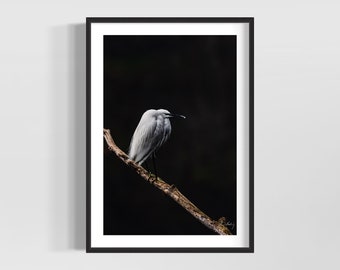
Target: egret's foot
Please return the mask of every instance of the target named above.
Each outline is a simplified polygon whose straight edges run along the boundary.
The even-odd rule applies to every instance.
[[[150,172],[149,171],[148,182],[150,182],[152,184],[156,181],[157,177],[153,174]]]
[[[169,188],[169,191],[173,192],[176,188],[177,187],[173,184],[171,184]]]
[[[152,185],[157,179],[157,177],[153,177],[153,178],[150,182]]]

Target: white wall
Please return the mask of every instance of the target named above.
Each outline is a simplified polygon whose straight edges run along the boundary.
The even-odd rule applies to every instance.
[[[162,1],[84,1],[61,0],[52,2],[35,0],[25,1],[3,1],[0,4],[0,115],[1,130],[0,151],[0,269],[185,269],[298,269],[338,269],[340,206],[340,171],[339,167],[340,155],[340,109],[340,41],[338,16],[340,5],[338,1],[318,1],[323,4],[292,1],[206,1],[205,5],[194,1],[172,0],[170,4]],[[88,254],[84,253],[85,237],[85,19],[89,16],[255,16],[255,116],[255,254]]]

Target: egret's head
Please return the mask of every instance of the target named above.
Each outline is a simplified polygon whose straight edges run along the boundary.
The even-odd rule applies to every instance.
[[[163,109],[161,109],[157,110],[158,113],[163,115],[165,118],[180,117],[184,119],[186,118],[185,116],[177,114],[173,114],[171,113],[167,110]]]

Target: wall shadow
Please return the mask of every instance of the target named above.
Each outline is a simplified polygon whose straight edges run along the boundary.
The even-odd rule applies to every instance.
[[[71,132],[70,133],[72,144],[72,150],[74,151],[73,162],[74,168],[73,174],[74,178],[70,181],[70,201],[73,205],[73,210],[69,216],[69,224],[72,235],[70,238],[70,247],[74,249],[86,249],[86,162],[86,24],[68,25],[69,51],[71,52],[69,60],[70,69],[74,75],[69,81],[71,91],[70,92],[69,105],[73,114],[74,121],[70,127]]]
[[[51,127],[49,131],[52,142],[51,149],[53,153],[53,173],[50,193],[51,201],[50,236],[49,243],[51,250],[60,251],[72,249],[85,250],[86,244],[86,130],[86,40],[86,24],[72,24],[63,26],[56,26],[51,29],[49,42],[51,62],[51,70],[50,87],[53,92],[51,101],[52,119]]]

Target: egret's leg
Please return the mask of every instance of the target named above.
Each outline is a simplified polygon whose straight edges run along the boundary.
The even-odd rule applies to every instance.
[[[143,162],[145,163],[145,167],[149,174],[148,181],[149,181],[152,174],[150,170],[149,169],[148,162],[147,161]]]
[[[156,166],[155,156],[156,155],[152,154],[152,160],[155,173],[155,180],[153,181],[157,180],[158,176]]]
[[[149,167],[147,161],[144,162],[145,166],[145,169],[150,173]]]

